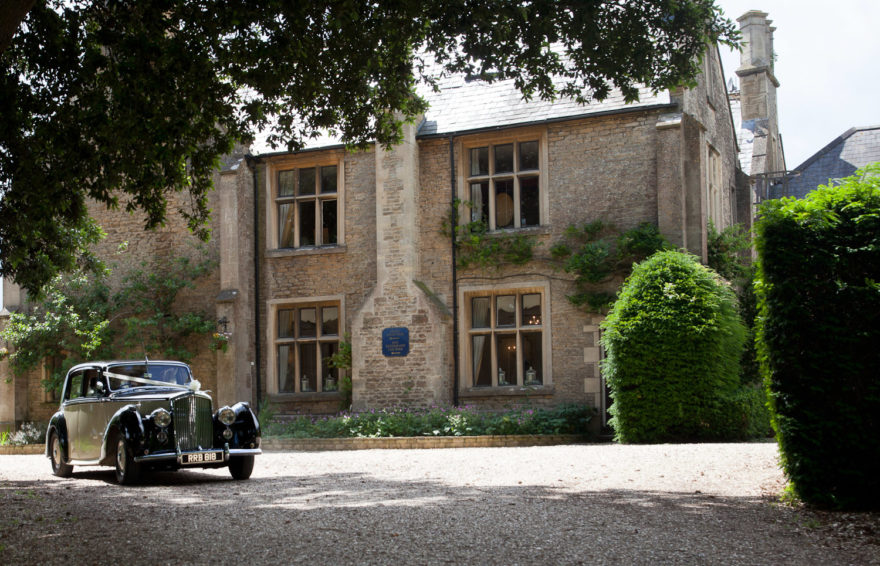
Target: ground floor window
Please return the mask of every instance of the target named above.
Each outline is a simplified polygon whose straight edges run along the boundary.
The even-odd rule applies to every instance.
[[[467,334],[467,381],[471,387],[537,386],[547,383],[547,357],[546,294],[543,288],[528,288],[469,292],[465,294],[465,319]]]
[[[279,305],[275,312],[276,324],[275,354],[276,360],[277,392],[284,393],[332,392],[338,390],[339,370],[329,366],[329,358],[339,352],[340,328],[340,308],[339,301],[290,305]]]

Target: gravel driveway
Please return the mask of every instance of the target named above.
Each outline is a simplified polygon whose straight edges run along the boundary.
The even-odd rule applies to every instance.
[[[823,514],[776,503],[783,484],[774,443],[742,444],[625,446],[609,444],[519,448],[484,448],[263,454],[250,481],[233,482],[224,469],[151,474],[141,486],[115,486],[111,468],[76,468],[73,479],[58,479],[50,475],[48,460],[41,456],[0,456],[0,562],[4,564],[405,564],[880,564],[879,514]]]

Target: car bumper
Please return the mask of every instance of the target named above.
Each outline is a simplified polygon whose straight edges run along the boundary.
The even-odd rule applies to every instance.
[[[146,463],[175,461],[180,465],[191,465],[198,466],[204,464],[210,465],[220,463],[228,462],[231,457],[260,455],[263,451],[259,448],[251,449],[232,449],[225,447],[221,449],[184,452],[173,452],[135,456],[134,461],[138,463]],[[205,459],[210,455],[216,455],[215,459]],[[201,455],[201,459],[193,458]]]

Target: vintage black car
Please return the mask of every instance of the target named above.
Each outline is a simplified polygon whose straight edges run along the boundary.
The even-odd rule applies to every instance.
[[[51,419],[46,436],[46,455],[50,458],[53,474],[63,477],[71,475],[74,466],[115,465],[117,481],[122,484],[135,483],[146,468],[172,470],[191,467],[213,468],[228,467],[233,479],[248,479],[252,473],[255,455],[261,454],[261,439],[259,422],[247,403],[241,402],[213,411],[211,398],[194,378],[188,365],[180,362],[140,360],[83,363],[72,368],[65,378],[60,409]]]

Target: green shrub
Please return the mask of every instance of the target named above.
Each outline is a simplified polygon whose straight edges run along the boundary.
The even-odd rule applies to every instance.
[[[613,401],[610,421],[618,441],[634,443],[741,438],[742,426],[734,425],[731,407],[740,390],[739,365],[745,330],[738,316],[735,294],[716,273],[701,265],[694,257],[675,251],[662,251],[636,266],[627,280],[603,325],[603,344],[607,352],[603,368]]]
[[[880,508],[880,316],[880,164],[875,164],[833,187],[823,185],[802,200],[784,199],[764,203],[757,228],[759,329],[759,355],[769,396],[784,469],[794,493],[806,502],[824,506]]]
[[[433,407],[428,409],[394,408],[351,413],[344,413],[331,417],[300,416],[283,423],[270,423],[264,427],[264,435],[300,438],[379,437],[502,435],[525,434],[587,434],[587,426],[594,413],[593,409],[584,405],[567,404],[551,408],[521,408],[499,413],[478,411],[470,407]]]

